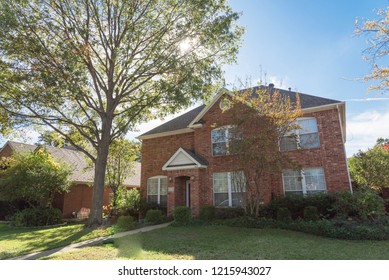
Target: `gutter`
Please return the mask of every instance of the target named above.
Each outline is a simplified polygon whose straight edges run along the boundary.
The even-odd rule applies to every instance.
[[[346,152],[344,138],[343,128],[341,120],[341,114],[339,108],[339,104],[337,104],[336,107],[338,111],[338,115],[339,123],[341,131],[341,134],[343,146],[343,150],[344,152],[346,165],[348,178],[349,181],[350,193],[353,194],[353,190],[352,187],[350,174],[348,164]]]

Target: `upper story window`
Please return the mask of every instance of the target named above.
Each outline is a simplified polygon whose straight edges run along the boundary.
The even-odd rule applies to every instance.
[[[241,138],[241,134],[238,134],[235,127],[233,126],[225,126],[212,130],[211,134],[212,146],[212,155],[214,156],[225,155],[231,154],[232,144],[234,139],[236,140]]]
[[[316,118],[300,118],[296,121],[300,128],[295,130],[291,131],[281,139],[280,148],[281,151],[289,151],[299,149],[303,149],[316,148],[320,147],[320,143],[317,124]]]
[[[167,177],[165,176],[158,176],[154,177],[148,178],[147,183],[147,198],[148,202],[153,202],[158,204],[163,207],[167,207]]]
[[[234,172],[225,172],[213,173],[213,186],[214,202],[214,206],[219,207],[243,207],[244,205],[246,189],[246,180],[243,171],[236,171]]]

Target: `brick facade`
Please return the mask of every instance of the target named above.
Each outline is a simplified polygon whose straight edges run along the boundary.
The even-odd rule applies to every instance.
[[[202,205],[213,205],[213,173],[218,172],[232,172],[234,156],[227,155],[221,156],[212,156],[211,131],[215,128],[231,124],[227,113],[222,113],[218,100],[201,119],[202,127],[193,129],[193,132],[153,138],[143,139],[142,150],[141,192],[143,197],[147,197],[147,179],[154,176],[162,175],[168,177],[168,207],[167,212],[169,216],[177,205],[185,205],[185,181],[190,179],[190,205],[194,216],[199,215],[199,210]],[[289,157],[304,168],[313,167],[322,167],[324,171],[327,191],[332,192],[346,190],[350,190],[349,178],[343,141],[341,124],[337,108],[335,108],[304,114],[304,117],[316,117],[320,142],[320,148],[303,149],[287,152]],[[189,169],[169,171],[162,171],[163,166],[180,147],[193,150],[208,162],[208,168]],[[284,192],[282,180],[282,174],[274,174],[267,179],[267,183],[263,190],[262,202],[269,202],[273,196],[282,196]]]

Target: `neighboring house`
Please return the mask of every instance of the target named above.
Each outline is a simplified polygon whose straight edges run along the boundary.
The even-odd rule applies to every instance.
[[[86,158],[82,152],[78,151],[71,147],[66,147],[60,148],[40,145],[38,146],[25,144],[12,141],[8,141],[0,151],[0,157],[8,157],[15,153],[30,153],[44,148],[56,161],[68,164],[72,170],[71,178],[72,186],[69,192],[61,194],[57,194],[54,199],[53,206],[61,210],[64,218],[71,218],[77,216],[84,216],[88,214],[92,204],[92,195],[93,191],[92,187],[94,176],[94,169],[90,167]],[[140,172],[141,164],[136,161],[134,168],[134,174],[126,179],[124,183],[127,188],[139,188],[140,184]],[[103,200],[104,205],[108,205],[110,197],[110,189],[106,187]]]
[[[241,200],[238,193],[234,192],[234,182],[233,177],[237,170],[233,170],[233,165],[234,156],[226,153],[228,142],[228,130],[231,124],[228,118],[228,114],[222,112],[221,98],[222,94],[218,94],[209,105],[202,105],[141,135],[142,147],[141,194],[151,202],[156,202],[163,207],[167,207],[167,214],[171,215],[176,206],[187,206],[191,207],[193,215],[198,215],[201,205],[213,205],[217,207],[236,207],[241,205]],[[271,182],[263,188],[262,202],[267,203],[274,197],[278,197],[290,193],[305,195],[316,192],[332,192],[346,190],[352,191],[349,176],[344,145],[346,132],[345,113],[345,102],[303,94],[299,94],[303,117],[297,120],[301,128],[297,133],[299,141],[297,145],[296,138],[287,137],[281,142],[280,149],[288,153],[290,157],[302,166],[303,172],[292,170],[285,170],[280,174],[274,174]],[[296,100],[296,92],[283,90],[279,90],[282,95],[290,96],[292,102]],[[259,88],[252,88],[254,92]]]

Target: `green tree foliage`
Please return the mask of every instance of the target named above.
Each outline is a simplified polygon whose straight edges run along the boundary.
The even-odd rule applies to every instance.
[[[63,164],[56,162],[48,153],[43,150],[25,155],[16,155],[11,158],[2,161],[2,165],[4,169],[0,170],[0,200],[9,201],[26,201],[32,207],[51,207],[52,201],[55,193],[68,191],[70,186],[69,176],[71,172],[69,167]]]
[[[111,189],[112,195],[112,209],[114,212],[118,204],[119,194],[119,190],[121,187],[125,191],[126,189],[124,185],[125,179],[133,175],[135,171],[134,168],[135,161],[138,159],[140,152],[140,144],[134,141],[130,141],[126,139],[116,139],[110,146],[106,172],[106,185]]]
[[[374,147],[365,151],[360,151],[348,160],[350,175],[353,181],[360,187],[365,187],[373,189],[378,190],[389,187],[389,152],[384,147],[381,143],[380,138],[377,143]]]
[[[271,179],[274,173],[280,172],[285,168],[299,167],[289,159],[286,153],[281,152],[279,146],[282,138],[290,131],[298,127],[293,123],[301,114],[299,95],[296,96],[296,102],[291,102],[290,98],[283,96],[276,89],[264,88],[258,88],[255,95],[251,89],[235,92],[232,97],[225,100],[228,104],[226,112],[230,114],[232,124],[238,136],[232,136],[236,139],[230,143],[231,154],[235,155],[234,164],[234,170],[243,170],[245,176],[245,180],[239,179],[236,183],[245,192],[246,196],[247,208],[250,214],[258,216],[261,205],[264,186],[272,183]]]
[[[373,20],[367,20],[361,23],[357,19],[355,34],[368,36],[369,47],[364,52],[364,57],[368,62],[372,64],[372,72],[363,78],[366,81],[377,81],[380,83],[369,87],[370,90],[380,90],[383,92],[389,90],[389,68],[385,64],[389,50],[389,8],[380,8],[377,12],[377,18]]]
[[[95,165],[93,200],[89,226],[101,225],[104,186],[109,145],[140,122],[174,112],[188,105],[194,100],[208,95],[223,81],[221,65],[235,61],[243,29],[235,25],[239,15],[232,11],[225,0],[150,0],[116,1],[36,0],[32,1],[16,0],[1,0],[0,8],[0,117],[4,111],[14,126],[35,124],[48,126],[65,137],[70,143],[84,152]],[[69,136],[72,132],[76,132],[86,143],[81,144]]]

